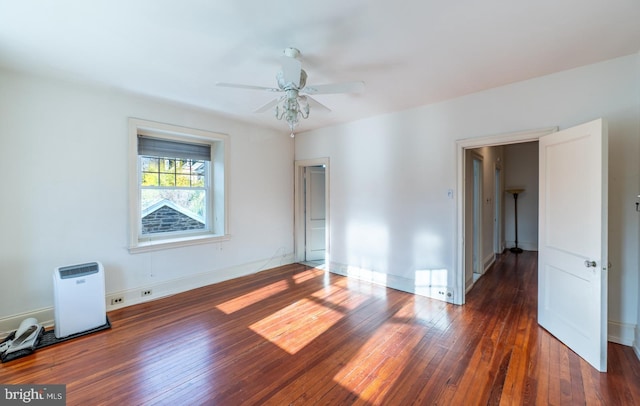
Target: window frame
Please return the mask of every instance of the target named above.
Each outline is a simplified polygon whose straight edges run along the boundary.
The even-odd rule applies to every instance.
[[[128,118],[129,148],[129,253],[135,253],[153,251],[229,240],[228,223],[228,185],[229,139],[228,135],[209,131],[189,128],[134,118]],[[186,230],[182,232],[161,233],[153,235],[141,233],[141,187],[140,182],[141,170],[138,152],[138,135],[143,135],[163,139],[186,142],[205,143],[211,145],[211,159],[209,163],[208,183],[207,222],[208,229],[203,231]]]
[[[138,155],[138,181],[137,185],[138,189],[138,198],[140,199],[139,214],[139,218],[141,222],[144,211],[142,207],[142,190],[155,190],[159,191],[166,190],[185,190],[194,191],[201,190],[205,192],[205,213],[203,217],[204,223],[204,227],[200,229],[196,229],[151,233],[144,234],[142,224],[140,224],[138,238],[140,240],[166,240],[175,236],[180,237],[194,235],[199,235],[210,234],[214,228],[213,217],[211,207],[212,196],[211,179],[212,175],[211,166],[211,161],[205,161],[205,169],[206,173],[204,186],[196,187],[181,188],[176,186],[146,186],[142,185],[143,172],[140,166],[143,157],[151,157],[148,155]],[[164,172],[158,172],[159,178]],[[159,157],[153,157],[159,160],[163,159]],[[142,135],[149,135],[145,133]]]

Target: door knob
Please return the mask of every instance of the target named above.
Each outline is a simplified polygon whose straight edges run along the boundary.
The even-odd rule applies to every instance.
[[[593,267],[595,268],[597,264],[596,263],[595,261],[584,260],[586,261],[584,263],[587,268]]]

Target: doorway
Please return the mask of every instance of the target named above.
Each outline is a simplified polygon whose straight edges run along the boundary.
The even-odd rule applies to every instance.
[[[473,282],[477,281],[483,273],[482,248],[482,217],[483,207],[482,203],[483,177],[483,161],[481,157],[474,154],[472,158],[473,183],[472,188],[472,220],[472,262]]]
[[[315,267],[323,267],[328,263],[329,245],[329,207],[328,203],[329,189],[329,158],[319,158],[308,160],[295,161],[294,197],[295,201],[294,221],[295,227],[294,235],[295,251],[295,260]]]
[[[474,205],[474,201],[469,195],[473,193],[472,182],[466,182],[465,178],[471,180],[473,162],[467,158],[473,149],[534,141],[538,141],[540,137],[555,132],[558,128],[545,129],[463,140],[457,142],[458,171],[457,180],[461,195],[457,203],[458,229],[457,265],[455,275],[455,283],[454,304],[465,304],[465,295],[473,282],[470,271],[473,263],[473,253],[471,249],[474,225],[469,205]],[[492,199],[496,199],[496,206],[500,205],[503,211],[504,204],[497,203],[503,201],[501,192],[496,191]],[[498,225],[499,229],[498,234],[502,235],[502,225]],[[501,183],[504,175],[501,167],[500,179]],[[498,246],[503,243],[500,239]],[[494,249],[496,243],[494,239]]]
[[[557,130],[551,129],[473,140],[458,141],[458,183],[461,193],[465,193],[465,153],[469,147],[513,144],[519,148],[524,142],[539,141],[535,162],[539,164],[534,183],[528,182],[529,190],[539,191],[540,195],[535,196],[540,205],[535,210],[537,218],[535,244],[539,253],[538,323],[600,372],[607,371],[607,232],[607,125],[602,118],[565,129],[552,135]],[[515,248],[518,248],[518,225],[517,196],[527,190],[520,185],[508,185],[514,197]],[[458,203],[459,234],[466,237],[464,208],[469,198],[463,196]],[[458,256],[461,265],[466,263],[464,244],[459,239]],[[458,283],[465,284],[461,270],[463,266],[457,265],[455,274]],[[574,204],[580,194],[589,195],[589,204]],[[466,298],[455,298],[455,303],[464,303]],[[464,295],[464,285],[455,290]],[[575,221],[587,218],[591,221]]]
[[[325,254],[325,236],[326,232],[325,203],[325,166],[311,166],[304,168],[304,179],[305,189],[304,193],[305,207],[304,218],[305,216],[305,261],[324,264]]]

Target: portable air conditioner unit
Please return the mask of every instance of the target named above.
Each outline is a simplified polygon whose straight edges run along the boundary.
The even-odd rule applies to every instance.
[[[98,262],[59,267],[55,268],[53,277],[54,287],[54,333],[56,338],[61,338],[80,333],[102,326],[106,324],[106,310],[105,291],[104,270],[102,264]]]

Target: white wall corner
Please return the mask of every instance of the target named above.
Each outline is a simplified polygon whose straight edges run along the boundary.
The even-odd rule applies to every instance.
[[[618,322],[609,320],[608,325],[608,341],[623,345],[630,346],[634,346],[636,354],[640,354],[638,350],[638,346],[639,346],[637,338],[638,326],[633,324],[623,323]],[[634,335],[636,338],[634,341]]]
[[[416,280],[395,275],[375,271],[359,267],[334,262],[330,262],[329,266],[327,270],[332,273],[368,282],[374,284],[414,294],[444,301],[450,303],[455,303],[455,294],[453,289],[445,284],[434,284],[426,286],[421,286],[417,285]]]

